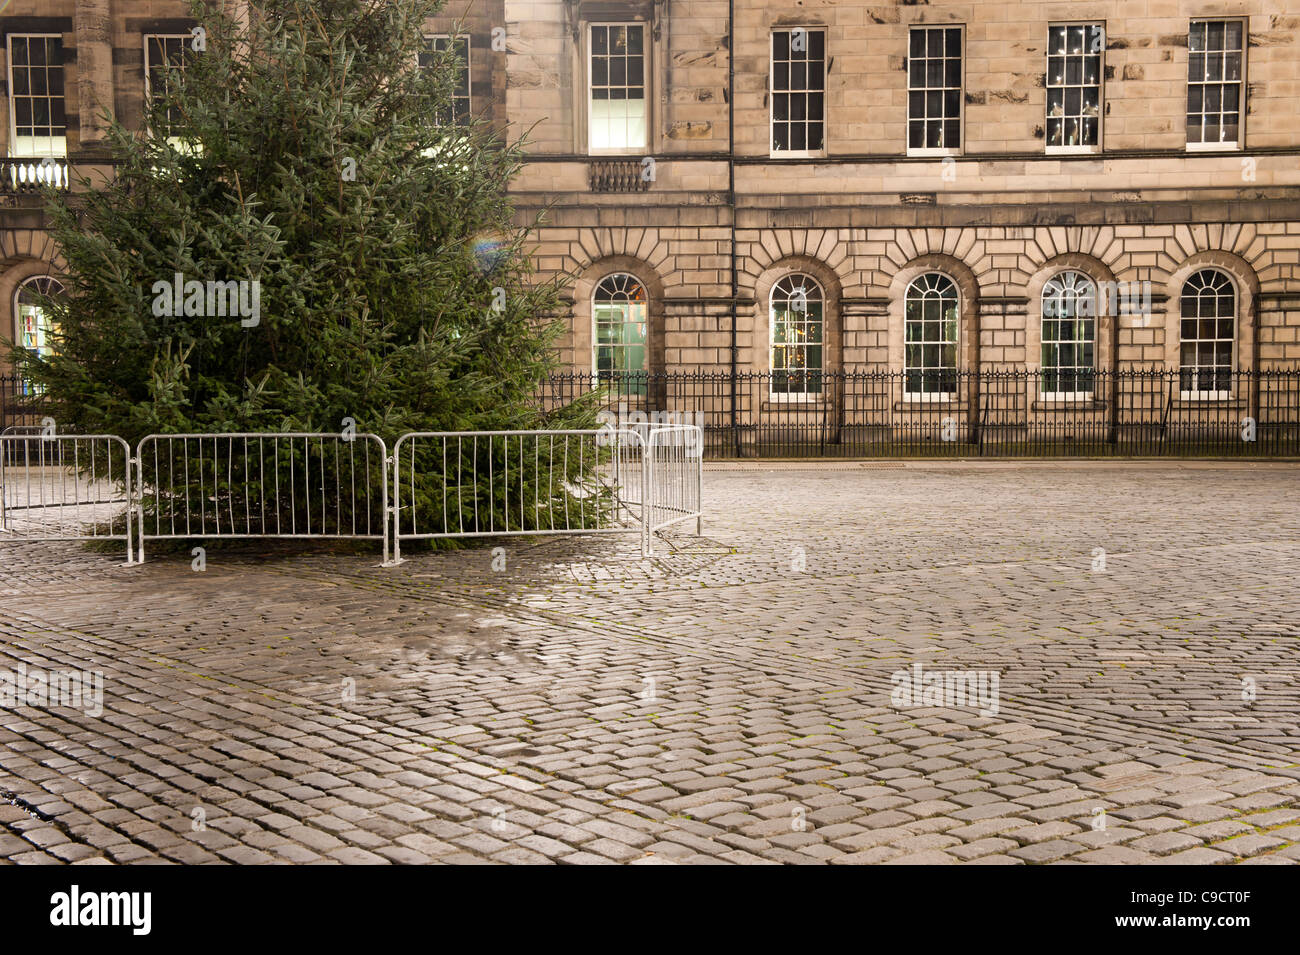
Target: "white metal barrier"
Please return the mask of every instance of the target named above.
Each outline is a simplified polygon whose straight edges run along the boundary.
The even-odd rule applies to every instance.
[[[640,535],[643,552],[648,548],[648,531],[644,519],[644,443],[640,435],[630,430],[597,429],[593,430],[459,432],[421,432],[405,434],[393,445],[394,557],[399,562],[402,540],[592,533],[635,533]],[[432,525],[419,523],[422,509],[440,519]],[[416,493],[431,496],[416,504]]]
[[[397,440],[390,458],[384,441],[374,434],[320,433],[220,433],[152,434],[140,440],[133,455],[120,437],[53,435],[38,427],[0,435],[0,541],[114,539],[126,542],[128,563],[145,560],[146,540],[218,538],[333,538],[382,540],[385,564],[399,562],[402,540],[571,534],[637,534],[643,555],[653,554],[653,534],[694,518],[698,535],[702,529],[702,433],[697,425],[636,424],[630,427],[583,430],[407,433]]]
[[[122,438],[109,435],[53,435],[40,428],[14,428],[0,436],[0,542],[20,540],[121,540],[126,544],[128,564],[133,561],[130,506],[133,496],[130,448]],[[120,531],[115,522],[124,517]]]
[[[702,534],[702,465],[703,437],[701,427],[693,425],[651,425],[646,430],[648,485],[651,489],[646,517],[647,538],[652,541],[654,534],[670,526],[693,519],[696,523],[696,535]]]
[[[388,562],[388,456],[383,440],[372,434],[314,433],[212,433],[208,434],[157,434],[144,437],[137,446],[137,521],[140,561],[145,559],[145,540],[205,538],[346,538],[383,540],[384,562]]]

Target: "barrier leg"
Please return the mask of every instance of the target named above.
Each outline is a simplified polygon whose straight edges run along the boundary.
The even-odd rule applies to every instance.
[[[127,506],[125,516],[126,521],[127,565],[134,565],[133,540],[133,531],[134,517],[136,509],[134,491],[131,479],[132,470],[136,463],[129,455],[128,449],[126,462],[125,477]]]
[[[642,531],[642,558],[649,558],[653,556],[653,534],[652,530],[654,493],[653,480],[653,465],[654,451],[652,436],[650,441],[642,441],[642,504],[641,509]]]

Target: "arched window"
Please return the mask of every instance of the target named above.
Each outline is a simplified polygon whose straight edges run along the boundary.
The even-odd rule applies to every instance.
[[[616,273],[607,276],[598,283],[593,298],[593,368],[598,376],[622,375],[647,372],[648,297],[644,286],[636,277],[626,273]]]
[[[928,397],[955,396],[957,388],[957,356],[959,329],[959,292],[952,279],[940,273],[925,273],[910,283],[905,296],[904,363],[907,394]]]
[[[819,283],[807,274],[791,273],[774,283],[769,300],[770,352],[772,377],[771,392],[772,396],[800,396],[821,394],[824,353],[824,293]]]
[[[1226,397],[1230,391],[1236,329],[1236,290],[1230,278],[1219,270],[1205,269],[1196,272],[1188,278],[1182,289],[1180,306],[1181,318],[1180,353],[1181,389],[1185,396],[1204,397]]]
[[[31,350],[44,357],[51,353],[51,334],[53,327],[49,316],[39,297],[43,295],[56,295],[63,292],[64,286],[49,274],[29,277],[19,285],[15,293],[14,313],[16,324],[16,343],[20,346]]]
[[[1086,274],[1068,269],[1053,276],[1043,287],[1041,302],[1041,390],[1046,395],[1057,397],[1088,397],[1093,392],[1095,375],[1095,355],[1097,312],[1097,286]]]

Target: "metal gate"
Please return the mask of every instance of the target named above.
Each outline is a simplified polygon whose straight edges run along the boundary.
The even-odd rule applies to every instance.
[[[693,518],[701,532],[702,434],[697,425],[637,425],[631,427],[554,431],[414,432],[398,438],[390,458],[384,441],[374,434],[326,433],[200,433],[148,435],[138,443],[134,457],[120,436],[53,435],[38,427],[0,435],[0,540],[120,540],[126,543],[128,563],[145,560],[146,540],[237,538],[371,539],[382,542],[385,564],[400,562],[401,540],[577,534],[636,534],[644,556],[653,554],[653,534]]]
[[[405,434],[394,444],[393,465],[394,530],[393,547],[395,562],[399,562],[402,540],[566,534],[639,534],[643,553],[649,553],[648,526],[645,521],[645,446],[642,437],[632,430],[593,429],[589,430],[462,432],[421,432]]]
[[[0,435],[0,543],[9,541],[98,540],[119,540],[125,542],[128,564],[133,561],[130,505],[133,498],[130,448],[122,438],[110,435],[54,435],[41,428],[13,428]]]
[[[700,427],[689,425],[650,425],[646,434],[648,482],[651,492],[646,516],[647,536],[652,540],[654,534],[678,523],[695,520],[697,536],[702,533],[702,465],[703,437]]]
[[[144,437],[137,446],[137,521],[140,561],[145,559],[145,540],[205,538],[342,538],[382,540],[385,563],[389,556],[387,508],[387,450],[381,438],[367,433],[211,433],[207,434],[157,434]]]

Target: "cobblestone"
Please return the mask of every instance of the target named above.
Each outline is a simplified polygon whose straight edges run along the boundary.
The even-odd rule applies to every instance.
[[[211,546],[204,574],[178,553],[132,568],[70,544],[5,544],[0,552],[0,666],[103,671],[104,710],[21,707],[0,725],[0,859],[12,862],[669,863],[810,864],[1295,863],[1300,855],[1300,725],[1300,596],[1293,584],[1300,537],[1294,470],[1275,466],[1085,464],[915,465],[893,470],[735,465],[706,472],[707,537],[674,536],[651,561],[621,538],[508,540],[509,573],[494,572],[486,549],[411,554],[399,568],[380,568],[372,555],[301,546]],[[893,692],[916,668],[999,675],[996,710],[950,699],[898,705]]]

